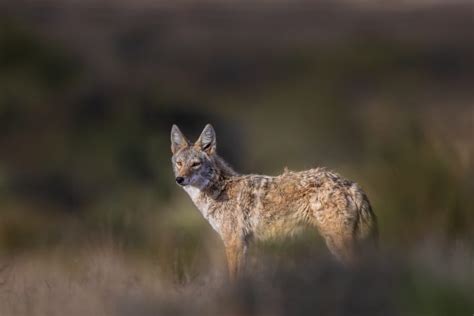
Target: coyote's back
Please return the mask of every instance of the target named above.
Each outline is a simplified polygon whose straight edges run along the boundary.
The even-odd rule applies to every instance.
[[[341,262],[350,263],[358,260],[365,250],[375,248],[377,241],[377,221],[367,197],[359,185],[323,168],[319,168],[298,172],[287,171],[276,177],[257,175],[239,175],[216,154],[216,138],[212,126],[207,125],[197,142],[192,144],[184,137],[177,127],[173,126],[171,137],[173,156],[172,160],[177,183],[183,187],[203,215],[220,235],[225,245],[231,276],[233,276],[242,268],[248,243],[254,238],[261,239],[284,236],[295,232],[300,227],[309,225],[316,227],[325,240],[329,249]]]

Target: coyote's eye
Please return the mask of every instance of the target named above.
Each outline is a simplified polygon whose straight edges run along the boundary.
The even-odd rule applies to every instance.
[[[182,166],[182,162],[181,161],[177,161],[176,164],[178,168],[181,168]]]
[[[195,169],[199,168],[201,166],[201,162],[194,162],[191,167]]]

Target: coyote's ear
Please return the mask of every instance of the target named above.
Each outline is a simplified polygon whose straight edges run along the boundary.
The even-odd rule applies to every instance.
[[[171,131],[171,150],[173,154],[174,154],[181,149],[188,146],[189,144],[188,140],[185,137],[176,125],[173,125]]]
[[[205,151],[209,154],[215,153],[216,149],[216,137],[215,132],[212,126],[213,125],[207,124],[203,130],[200,136],[194,145],[197,146],[202,150]]]

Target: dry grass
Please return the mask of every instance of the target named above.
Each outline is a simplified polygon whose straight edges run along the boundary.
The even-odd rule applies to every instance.
[[[125,256],[123,252],[110,248],[103,248],[92,251],[85,251],[75,254],[67,253],[25,255],[5,261],[1,272],[0,309],[0,315],[109,315],[134,314],[136,301],[144,302],[139,306],[145,306],[149,302],[154,302],[157,311],[167,306],[161,304],[162,299],[171,302],[182,295],[178,289],[165,281],[166,279],[160,273],[159,266],[141,261]]]
[[[413,260],[385,259],[353,269],[343,269],[327,258],[313,255],[294,264],[283,264],[270,258],[259,258],[259,262],[236,286],[229,286],[221,269],[212,274],[211,267],[189,282],[177,282],[161,271],[159,262],[153,262],[145,258],[135,258],[114,247],[103,247],[99,249],[76,252],[60,250],[53,254],[31,254],[3,260],[0,272],[0,315],[216,315],[311,315],[315,313],[327,315],[363,315],[434,314],[467,312],[473,305],[471,300],[472,278],[472,253],[469,260],[467,252],[459,252],[452,257],[463,256],[463,265],[453,265],[459,258],[435,264],[436,256],[432,247],[424,252],[419,251]],[[455,267],[458,277],[450,277],[449,271]],[[466,276],[459,280],[458,275]]]

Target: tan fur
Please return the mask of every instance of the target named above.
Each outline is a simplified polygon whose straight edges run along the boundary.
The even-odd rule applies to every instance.
[[[359,259],[366,245],[374,245],[377,241],[377,221],[366,195],[357,184],[323,168],[319,168],[298,172],[289,171],[286,167],[283,174],[275,177],[259,175],[239,175],[228,166],[216,153],[215,133],[211,125],[207,125],[197,142],[193,146],[182,134],[177,127],[173,125],[172,136],[173,167],[176,177],[183,177],[183,187],[203,215],[220,235],[226,248],[230,276],[233,280],[243,268],[248,244],[252,239],[265,239],[285,236],[293,234],[303,226],[308,225],[316,227],[324,239],[331,253],[343,263],[349,264]]]

